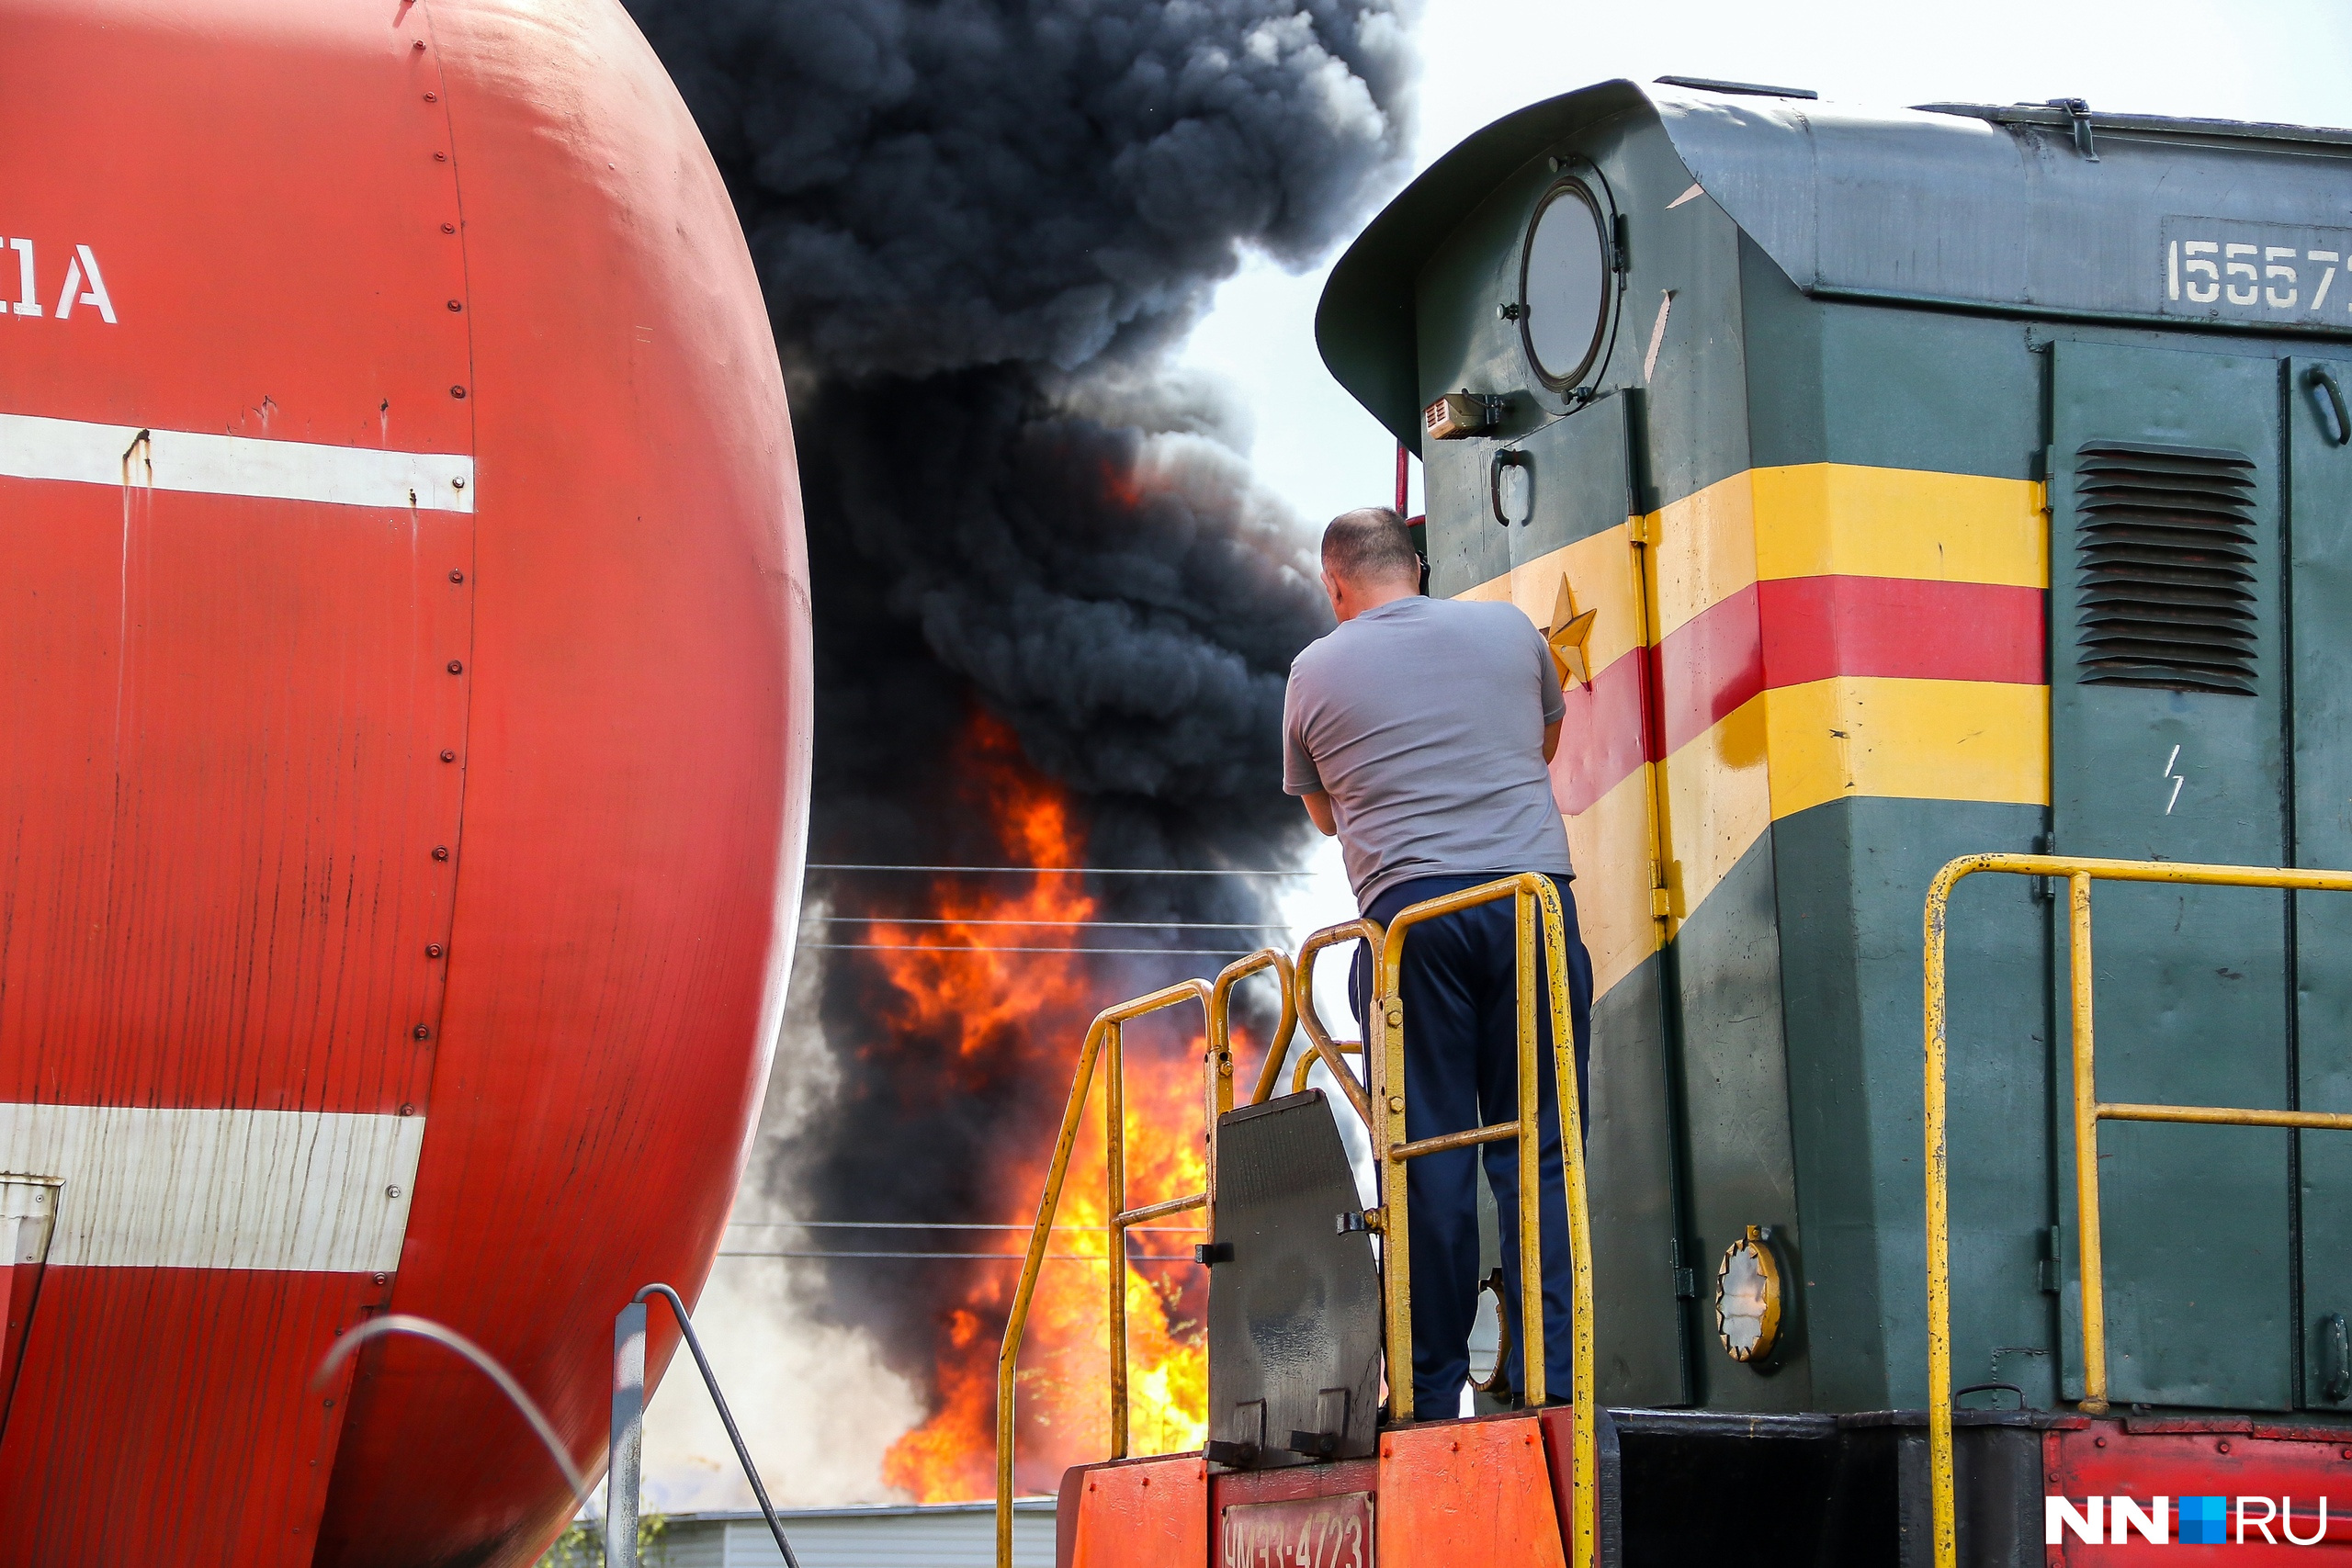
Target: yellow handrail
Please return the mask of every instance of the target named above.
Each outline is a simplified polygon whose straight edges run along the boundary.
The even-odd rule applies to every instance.
[[[1189,980],[1105,1009],[1093,1019],[1084,1038],[999,1354],[996,1423],[996,1557],[1001,1568],[1012,1563],[1015,1363],[1096,1066],[1108,1059],[1104,1081],[1106,1157],[1105,1246],[1111,1363],[1111,1444],[1113,1460],[1126,1457],[1128,1416],[1125,1281],[1125,1230],[1132,1225],[1199,1207],[1210,1211],[1212,1232],[1217,1113],[1231,1105],[1232,1066],[1227,1010],[1232,987],[1247,975],[1272,968],[1283,990],[1283,1021],[1272,1047],[1277,1055],[1285,1048],[1295,1012],[1290,960],[1275,950],[1261,949],[1227,966],[1215,981]],[[1122,1026],[1129,1021],[1192,1000],[1203,1005],[1208,1046],[1204,1058],[1207,1185],[1203,1191],[1130,1210],[1125,1205]]]
[[[2109,1408],[2096,1131],[2101,1120],[2177,1122],[2352,1131],[2352,1114],[2106,1102],[2097,1100],[2095,1081],[2090,892],[2093,880],[2273,888],[2296,891],[2352,891],[2352,873],[2001,853],[1962,856],[1942,866],[1931,884],[1924,911],[1925,1105],[1929,1407],[1933,1552],[1936,1568],[1955,1568],[1957,1559],[1951,1358],[1948,1169],[1946,1088],[1947,1045],[1946,933],[1950,896],[1961,878],[1980,872],[2066,878],[2069,886],[2069,960],[2073,1049],[2073,1095],[2085,1375],[2081,1410],[2096,1415]]]
[[[1412,1157],[1473,1143],[1514,1138],[1518,1145],[1521,1359],[1526,1403],[1539,1408],[1546,1398],[1541,1268],[1540,1122],[1536,1085],[1536,929],[1542,921],[1572,1266],[1573,1438],[1569,1568],[1591,1568],[1597,1554],[1597,1390],[1588,1198],[1565,947],[1565,921],[1555,886],[1546,875],[1522,873],[1411,905],[1393,917],[1380,942],[1368,1041],[1375,1039],[1371,1092],[1381,1117],[1370,1122],[1380,1148],[1382,1259],[1391,1415],[1401,1421],[1413,1418],[1408,1190],[1402,1166]],[[1406,938],[1414,926],[1506,897],[1513,900],[1516,927],[1519,1117],[1512,1122],[1412,1143],[1406,1137],[1406,1084],[1402,1048],[1406,1020],[1397,984]],[[1302,983],[1310,971],[1301,956]]]
[[[1111,1456],[1124,1459],[1127,1449],[1124,1235],[1128,1225],[1193,1208],[1208,1208],[1213,1235],[1216,1119],[1233,1105],[1228,996],[1239,978],[1272,968],[1283,991],[1283,1016],[1251,1098],[1262,1103],[1279,1079],[1294,1024],[1305,1028],[1313,1053],[1300,1066],[1321,1059],[1386,1156],[1379,1162],[1384,1206],[1378,1213],[1392,1416],[1413,1417],[1408,1184],[1390,1176],[1408,1159],[1447,1148],[1512,1138],[1519,1147],[1522,1362],[1528,1404],[1540,1407],[1547,1394],[1542,1303],[1540,1116],[1536,1066],[1536,931],[1543,929],[1572,1263],[1573,1427],[1570,1568],[1592,1568],[1597,1553],[1597,1392],[1588,1195],[1565,952],[1565,919],[1555,886],[1544,875],[1521,874],[1410,906],[1386,928],[1362,919],[1317,931],[1302,945],[1295,964],[1269,948],[1236,962],[1211,982],[1193,980],[1121,1003],[1097,1015],[1085,1037],[998,1359],[996,1557],[1001,1568],[1011,1564],[1015,1361],[1096,1064],[1106,1060],[1106,1261],[1110,1263]],[[1405,940],[1414,925],[1504,897],[1514,900],[1516,917],[1520,1114],[1513,1122],[1413,1143],[1405,1138],[1402,1001],[1396,991]],[[1204,1006],[1208,1040],[1204,1088],[1208,1184],[1203,1192],[1133,1210],[1125,1208],[1123,1024],[1194,998]],[[1373,1089],[1367,1095],[1317,1014],[1311,992],[1315,959],[1326,947],[1363,940],[1375,955],[1374,1028],[1367,1030]]]
[[[1320,1058],[1312,1051],[1300,1056],[1292,1076],[1292,1093],[1303,1093],[1308,1086],[1308,1077],[1311,1070]],[[1334,1049],[1344,1055],[1361,1055],[1364,1052],[1361,1041],[1335,1042]]]
[[[1212,986],[1208,1010],[1208,1071],[1204,1119],[1205,1226],[1213,1242],[1217,1189],[1216,1138],[1220,1116],[1233,1109],[1235,1071],[1231,1051],[1230,996],[1235,985],[1250,975],[1271,968],[1280,990],[1280,1020],[1271,1039],[1252,1103],[1263,1099],[1267,1082],[1275,1076],[1292,1041],[1297,1016],[1293,966],[1289,956],[1272,949],[1261,949],[1224,967]]]
[[[1341,1059],[1344,1044],[1334,1042],[1321,1021],[1312,994],[1315,960],[1323,950],[1351,940],[1363,940],[1371,953],[1377,953],[1384,936],[1380,924],[1364,918],[1327,927],[1311,933],[1301,945],[1295,968],[1294,980],[1299,1023],[1308,1036],[1314,1059],[1321,1059],[1369,1133],[1374,1123],[1367,1090]]]
[[[1211,1049],[1230,1059],[1230,1021],[1228,998],[1231,988],[1247,976],[1269,968],[1274,969],[1280,989],[1281,1016],[1268,1049],[1250,1102],[1255,1104],[1265,1100],[1292,1043],[1298,1015],[1293,963],[1288,955],[1272,949],[1262,949],[1230,964],[1218,975],[1214,986]],[[1232,1109],[1229,1093],[1219,1111]],[[1233,1076],[1229,1070],[1224,1076],[1228,1087]]]

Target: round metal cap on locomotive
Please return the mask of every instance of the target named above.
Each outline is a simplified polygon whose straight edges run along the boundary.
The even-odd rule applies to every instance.
[[[778,1021],[804,835],[809,713],[806,570],[787,408],[767,317],[736,218],[692,119],[646,43],[614,0],[240,0],[170,12],[126,0],[0,0],[6,209],[0,219],[0,651],[11,909],[0,967],[0,1562],[157,1562],[254,1567],[526,1562],[574,1511],[565,1481],[494,1387],[433,1344],[374,1340],[317,1388],[310,1381],[338,1337],[389,1312],[446,1324],[512,1371],[583,1465],[604,1443],[610,1376],[603,1324],[650,1277],[699,1285],[729,1209]]]

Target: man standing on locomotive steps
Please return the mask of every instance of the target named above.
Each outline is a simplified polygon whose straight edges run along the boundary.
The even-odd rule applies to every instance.
[[[1296,656],[1289,677],[1284,713],[1284,783],[1325,835],[1337,834],[1362,913],[1383,925],[1412,903],[1521,872],[1544,873],[1557,883],[1566,930],[1579,1105],[1588,1081],[1591,968],[1577,926],[1567,840],[1545,766],[1556,750],[1565,708],[1561,682],[1543,635],[1512,604],[1432,600],[1419,593],[1419,563],[1408,530],[1396,511],[1368,507],[1336,517],[1321,540],[1322,580],[1340,626]],[[1419,925],[1406,944],[1399,985],[1404,1010],[1408,1138],[1414,1141],[1511,1120],[1518,1114],[1516,948],[1513,904],[1505,898]],[[1408,1162],[1415,1410],[1424,1419],[1459,1411],[1477,1296],[1476,1150],[1463,1147]],[[1547,988],[1538,981],[1543,1289],[1547,1393],[1563,1402],[1571,1387],[1571,1284]],[[1517,1150],[1507,1141],[1480,1145],[1500,1222],[1507,1309],[1517,1326]],[[1360,948],[1351,979],[1359,1020],[1370,1013],[1371,966]],[[1515,1333],[1508,1383],[1525,1388]]]

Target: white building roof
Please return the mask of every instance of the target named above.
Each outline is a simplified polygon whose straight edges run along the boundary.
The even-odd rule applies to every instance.
[[[801,1568],[992,1568],[994,1561],[994,1504],[985,1502],[921,1506],[882,1505],[779,1511],[778,1517]],[[782,1561],[763,1516],[754,1510],[669,1515],[661,1545],[649,1553],[647,1568],[781,1568]],[[1056,1501],[1050,1497],[1019,1499],[1014,1504],[1014,1562],[1017,1568],[1055,1568]]]

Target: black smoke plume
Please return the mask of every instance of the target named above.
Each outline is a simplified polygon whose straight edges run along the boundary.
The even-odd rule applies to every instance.
[[[1011,727],[1028,762],[1072,792],[1095,865],[1269,867],[1296,859],[1305,821],[1279,790],[1277,725],[1288,660],[1329,624],[1302,525],[1254,486],[1214,393],[1180,383],[1164,361],[1249,246],[1296,265],[1314,261],[1397,175],[1408,135],[1410,0],[626,0],[695,112],[735,201],[766,292],[791,389],[808,511],[817,644],[818,720],[812,862],[994,863],[1005,851],[958,778],[957,746],[978,708]],[[938,1221],[1000,1217],[983,1172],[1007,1145],[1031,1149],[1062,1085],[1018,1081],[951,1095],[909,1095],[909,1059],[935,1043],[874,1039],[881,979],[865,953],[829,951],[823,1030],[840,1073],[840,1100],[769,1174],[808,1216]],[[836,1271],[842,1311],[874,1327],[902,1371],[928,1373],[943,1279],[922,1265],[895,1278]],[[1099,878],[1103,917],[1128,920],[1263,920],[1262,884],[1220,877]],[[812,879],[813,902],[838,914],[911,912],[922,880],[840,874]],[[1218,961],[1157,959],[1136,972],[1151,986]],[[1141,930],[1128,945],[1217,945]]]

